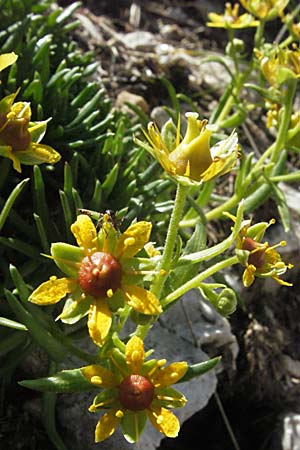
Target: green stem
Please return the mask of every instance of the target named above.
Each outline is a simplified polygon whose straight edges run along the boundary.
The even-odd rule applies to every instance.
[[[249,76],[252,71],[254,64],[254,55],[253,55],[248,68],[244,73],[240,72],[237,59],[235,52],[233,57],[235,68],[235,85],[232,89],[232,93],[228,97],[228,92],[226,89],[224,96],[227,97],[223,107],[219,113],[214,115],[214,123],[220,125],[229,114],[245,83]],[[256,32],[254,40],[254,44],[255,48],[259,48],[262,41],[265,23],[263,20],[260,20]],[[234,49],[233,39],[233,35],[229,33],[229,37]]]
[[[179,223],[182,215],[185,202],[188,192],[188,187],[178,184],[174,206],[170,220],[166,240],[162,257],[157,271],[162,272],[155,278],[151,287],[151,292],[159,298],[168,275],[168,272],[171,266],[173,253],[179,228]],[[144,340],[148,332],[152,326],[153,322],[143,325],[138,325],[134,334]]]
[[[297,80],[291,79],[286,82],[287,88],[285,95],[285,103],[283,107],[283,112],[276,140],[273,150],[271,158],[271,162],[276,162],[278,158],[279,153],[285,145],[290,123],[293,107],[293,102],[297,84]]]
[[[172,258],[178,232],[180,219],[181,219],[186,198],[189,188],[178,183],[174,207],[170,220],[164,249],[160,264],[158,269],[161,273],[156,277],[153,283],[151,288],[151,292],[159,298],[165,282],[172,262]]]
[[[254,47],[258,49],[261,45],[263,37],[265,25],[265,20],[261,19],[259,21],[258,27],[257,27],[254,39]]]
[[[223,203],[209,211],[205,216],[205,222],[209,222],[209,221],[217,219],[222,215],[224,211],[229,211],[235,206],[236,206],[243,197],[241,192],[241,195],[237,195],[236,192],[233,196]],[[199,220],[199,217],[195,217],[197,218],[187,219],[180,222],[180,227],[195,227]]]
[[[235,94],[231,94],[228,98],[219,116],[215,122],[216,125],[220,125],[223,121],[229,114],[233,106],[236,95],[237,94],[239,93],[240,89],[236,88],[234,90]]]
[[[162,306],[165,308],[186,293],[192,289],[199,287],[200,283],[207,278],[218,272],[223,269],[235,264],[239,263],[238,256],[234,256],[227,259],[223,260],[208,268],[202,272],[192,279],[185,283],[177,289],[169,294],[162,302]]]

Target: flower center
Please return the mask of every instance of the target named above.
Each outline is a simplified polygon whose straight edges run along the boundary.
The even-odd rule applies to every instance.
[[[86,293],[95,297],[109,297],[108,291],[112,291],[114,293],[117,289],[121,287],[121,281],[122,271],[120,263],[116,260],[114,256],[109,253],[96,252],[90,256],[83,258],[78,274],[79,278],[79,284]]]
[[[251,252],[248,258],[248,263],[253,265],[257,268],[261,268],[264,265],[265,261],[265,255],[266,247],[252,239],[248,237],[245,237],[242,246],[243,250],[247,250]]]
[[[2,129],[0,133],[0,139],[7,145],[11,146],[14,151],[25,150],[27,149],[31,141],[31,137],[28,128],[29,120],[25,118],[15,119],[14,120],[4,119],[7,117],[1,114],[0,123]]]
[[[119,386],[119,399],[123,407],[124,407],[132,411],[139,411],[148,408],[153,400],[154,396],[154,387],[148,379],[141,375],[132,374],[127,377],[123,380]]]

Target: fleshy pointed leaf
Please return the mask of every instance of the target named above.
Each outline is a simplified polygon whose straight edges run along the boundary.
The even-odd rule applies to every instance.
[[[44,392],[54,392],[58,393],[77,392],[81,392],[94,390],[96,387],[89,383],[86,378],[82,375],[81,369],[73,369],[71,370],[64,370],[54,375],[47,377],[37,379],[33,380],[24,380],[18,383],[22,386],[31,389]]]
[[[209,371],[215,368],[217,364],[221,361],[221,357],[216,357],[209,360],[196,364],[189,366],[187,371],[186,374],[177,382],[179,383],[188,381],[198,376],[200,376]]]

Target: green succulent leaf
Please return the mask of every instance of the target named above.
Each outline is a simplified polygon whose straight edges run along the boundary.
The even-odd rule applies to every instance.
[[[196,364],[189,366],[187,371],[186,374],[177,382],[179,383],[188,381],[196,377],[200,376],[213,369],[218,365],[221,360],[221,357],[216,357],[209,360]]]
[[[47,377],[37,379],[33,380],[24,380],[18,383],[22,386],[31,389],[44,392],[54,392],[58,393],[77,392],[90,391],[96,388],[86,380],[86,378],[82,374],[80,369],[73,369],[71,370],[64,370],[54,375]]]

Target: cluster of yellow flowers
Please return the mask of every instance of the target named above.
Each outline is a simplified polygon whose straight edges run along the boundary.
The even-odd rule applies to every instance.
[[[149,323],[156,320],[163,310],[159,289],[153,289],[152,274],[165,277],[171,265],[164,271],[160,263],[163,259],[154,248],[147,249],[152,228],[151,223],[144,221],[133,222],[122,234],[106,212],[97,228],[88,214],[79,214],[70,229],[78,245],[59,242],[51,244],[51,257],[65,276],[60,278],[53,276],[35,289],[28,300],[38,305],[53,305],[65,299],[64,308],[57,318],[67,324],[74,324],[86,316],[89,335],[94,344],[103,350],[103,362],[81,368],[81,374],[92,385],[101,389],[90,407],[91,412],[106,410],[96,426],[95,439],[97,443],[112,435],[118,424],[128,442],[137,442],[148,419],[158,431],[169,437],[177,437],[179,430],[179,421],[170,409],[185,406],[186,398],[171,386],[181,380],[188,370],[187,362],[176,362],[166,366],[166,360],[148,359],[153,350],[145,353],[143,340],[135,334],[125,343],[118,338],[118,346],[114,345],[114,337],[121,314],[132,312],[142,316]],[[171,119],[160,129],[151,121],[145,134],[146,141],[134,137],[135,142],[151,154],[160,164],[167,175],[173,178],[180,188],[197,187],[231,171],[236,165],[241,153],[236,131],[211,146],[211,139],[216,128],[205,120],[200,120],[196,112],[186,112],[186,132],[181,136],[181,115],[175,125]],[[56,163],[62,157],[51,146],[39,144],[45,133],[48,121],[32,122],[30,103],[16,101],[18,91],[3,98],[0,102],[0,155],[11,160],[16,171],[21,172],[21,164]],[[244,221],[236,236],[235,261],[244,267],[243,278],[244,286],[248,287],[252,285],[256,277],[270,277],[282,285],[291,285],[280,278],[293,265],[284,263],[276,248],[285,245],[284,241],[272,246],[262,241],[265,231],[274,221],[252,225],[250,221]],[[239,16],[239,5],[226,3],[224,14],[210,13],[208,26],[226,28],[227,30],[258,26],[260,21],[268,21],[282,15],[289,0],[239,0],[247,12]],[[271,86],[276,88],[288,79],[298,79],[300,75],[300,54],[297,48],[286,50],[273,47],[272,52],[268,48],[256,50],[256,59],[264,76]],[[18,57],[13,53],[0,55],[0,71],[15,63]],[[268,119],[271,126],[277,119],[279,107],[274,105]],[[298,132],[300,120],[298,115],[293,118]],[[138,258],[141,251],[148,254],[149,258]],[[237,217],[226,213],[235,222]]]
[[[88,331],[93,342],[102,348],[112,336],[114,316],[125,308],[129,308],[147,317],[158,317],[163,311],[159,298],[152,292],[140,286],[143,280],[138,253],[145,248],[150,238],[151,224],[145,221],[133,223],[121,234],[108,214],[104,214],[99,231],[88,214],[80,214],[70,228],[79,246],[58,242],[51,245],[51,255],[56,265],[68,276],[63,278],[52,277],[35,289],[29,298],[31,302],[41,305],[55,304],[67,296],[63,310],[58,318],[70,325],[87,316]],[[109,368],[99,364],[85,367],[81,369],[83,375],[90,383],[103,389],[95,398],[89,411],[94,412],[109,409],[100,419],[96,427],[95,438],[98,443],[111,435],[119,423],[127,440],[134,442],[138,440],[148,418],[157,430],[169,437],[177,436],[179,429],[178,420],[168,409],[184,406],[186,398],[170,386],[183,377],[187,369],[186,362],[178,362],[164,368],[165,360],[145,360],[144,344],[139,337],[133,336],[121,350],[114,348],[108,352]],[[155,124],[150,123],[146,135],[150,145],[137,140],[140,144],[156,157],[168,174],[184,185],[201,183],[229,171],[235,163],[240,151],[235,133],[210,149],[211,132],[205,121],[199,121],[196,113],[188,113],[186,136],[181,140],[178,125],[175,139],[168,140],[164,129],[161,134]],[[236,250],[240,263],[245,266],[243,281],[245,286],[250,286],[256,277],[271,277],[282,284],[289,284],[278,278],[291,266],[284,263],[274,246],[261,242],[264,230],[269,226],[264,224],[254,233],[250,221],[246,221],[237,239]],[[153,249],[147,252],[153,257]]]
[[[240,0],[241,5],[249,12],[239,15],[239,4],[236,3],[233,7],[229,2],[225,4],[225,10],[224,14],[210,13],[208,16],[211,22],[208,22],[208,26],[214,27],[239,29],[258,26],[259,20],[270,21],[279,16],[282,17],[284,9],[290,1],[288,0]]]

